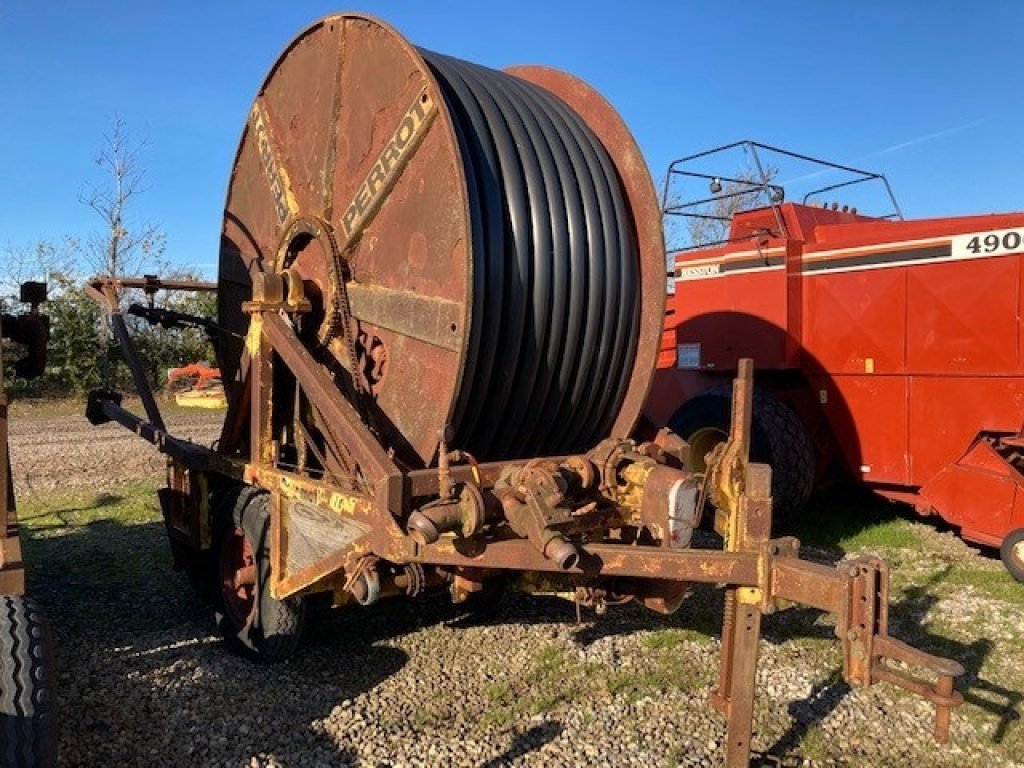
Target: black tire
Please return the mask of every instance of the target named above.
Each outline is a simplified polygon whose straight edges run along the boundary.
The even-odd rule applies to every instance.
[[[776,527],[794,518],[805,506],[813,488],[815,461],[814,448],[806,429],[795,412],[787,405],[762,390],[755,390],[752,404],[751,461],[770,465],[772,470],[773,521]],[[690,471],[703,471],[705,450],[714,445],[716,432],[720,441],[728,435],[731,416],[731,387],[716,387],[686,402],[673,416],[669,423],[670,428],[698,450],[691,450]]]
[[[256,661],[264,663],[277,663],[290,657],[299,645],[305,617],[305,604],[301,596],[278,600],[270,594],[271,568],[269,535],[270,531],[269,501],[266,494],[252,488],[245,488],[239,494],[233,508],[225,506],[220,510],[214,545],[219,557],[219,566],[225,569],[221,574],[239,564],[232,554],[240,541],[251,550],[251,565],[255,567],[255,579],[247,600],[238,597],[238,591],[222,576],[219,580],[221,591],[219,604],[215,609],[215,616],[219,630],[230,647]]]
[[[1004,539],[1000,549],[1001,558],[1008,571],[1017,581],[1024,582],[1024,528],[1019,528],[1009,533]]]
[[[0,763],[6,768],[51,768],[57,761],[57,720],[55,686],[55,666],[52,638],[43,614],[32,600],[18,596],[0,596],[0,733]]]

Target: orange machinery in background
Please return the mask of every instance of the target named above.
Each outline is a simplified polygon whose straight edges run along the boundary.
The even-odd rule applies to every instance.
[[[217,409],[228,407],[221,378],[221,371],[202,362],[198,362],[168,370],[167,389],[174,392],[176,401],[180,406]],[[181,389],[183,381],[186,388]]]

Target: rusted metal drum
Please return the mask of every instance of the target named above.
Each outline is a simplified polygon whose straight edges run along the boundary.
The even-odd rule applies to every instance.
[[[219,312],[227,350],[221,363],[228,390],[246,374],[243,338],[249,321],[242,309],[256,271],[290,271],[302,277],[314,311],[300,318],[297,330],[313,354],[333,371],[341,394],[353,400],[381,441],[409,466],[428,464],[435,459],[441,427],[450,426],[452,445],[475,453],[480,460],[559,454],[589,447],[607,435],[626,436],[639,415],[654,369],[664,307],[664,251],[658,203],[644,159],[620,117],[596,91],[570,75],[540,67],[518,67],[504,73],[415,48],[391,27],[365,15],[327,16],[298,35],[271,69],[249,113],[232,172],[226,205],[219,270]]]

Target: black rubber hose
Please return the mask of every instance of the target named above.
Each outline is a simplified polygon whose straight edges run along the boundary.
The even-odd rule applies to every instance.
[[[540,111],[547,118],[549,142],[559,145],[564,167],[568,166],[571,177],[566,186],[574,191],[579,203],[568,208],[572,218],[568,225],[573,235],[567,263],[571,281],[570,310],[566,332],[565,349],[554,387],[529,425],[530,429],[524,443],[543,453],[557,453],[568,449],[562,438],[568,425],[567,414],[573,410],[572,394],[589,367],[594,345],[586,343],[589,337],[585,329],[593,327],[600,316],[600,308],[594,297],[598,296],[603,258],[599,199],[586,158],[570,128],[559,114],[542,106]],[[538,90],[535,86],[519,81],[521,88]]]
[[[584,450],[606,435],[621,406],[630,375],[639,329],[639,266],[635,230],[620,182],[606,150],[574,111],[543,88],[491,69],[421,50],[440,83],[463,158],[470,200],[473,256],[472,323],[455,414],[456,443],[489,460]]]
[[[610,254],[612,218],[611,193],[603,183],[603,176],[590,140],[578,118],[561,101],[541,90],[538,95],[559,127],[575,157],[579,182],[590,198],[585,208],[588,235],[587,298],[586,319],[581,338],[581,350],[571,387],[562,393],[562,401],[557,412],[562,415],[549,425],[549,435],[544,447],[546,452],[559,452],[579,447],[578,433],[580,425],[594,421],[593,402],[602,368],[601,354],[604,346],[603,327],[608,323],[608,313],[615,310],[608,304]]]
[[[540,95],[552,111],[562,116],[586,159],[598,200],[602,227],[603,261],[592,262],[592,269],[603,268],[603,280],[591,282],[600,295],[591,297],[591,304],[600,307],[600,320],[592,325],[596,344],[591,357],[593,367],[580,374],[570,400],[571,417],[564,423],[566,430],[558,435],[558,446],[571,449],[593,442],[592,436],[603,420],[596,409],[602,393],[607,390],[609,378],[617,372],[611,370],[611,361],[615,352],[613,348],[622,300],[635,304],[640,303],[623,292],[620,282],[622,261],[620,250],[622,228],[631,224],[619,214],[624,210],[621,189],[606,171],[612,165],[603,147],[590,130],[562,101],[545,92]]]
[[[533,229],[533,284],[530,293],[532,308],[527,314],[527,329],[519,354],[519,366],[506,407],[500,407],[496,412],[499,425],[497,433],[503,440],[493,447],[505,454],[515,454],[515,440],[522,426],[535,412],[537,393],[549,390],[552,374],[546,362],[564,332],[558,319],[565,312],[567,275],[566,262],[567,245],[565,205],[551,149],[534,115],[531,104],[512,88],[512,78],[482,69],[488,76],[487,85],[505,107],[515,110],[528,137],[528,143],[518,145],[527,173]]]
[[[472,169],[476,186],[467,183],[470,196],[476,195],[482,231],[472,232],[474,285],[470,339],[460,393],[488,392],[498,347],[494,340],[498,337],[503,309],[505,219],[501,173],[492,138],[479,105],[447,57],[432,54],[428,61],[440,85],[458,134],[465,165]],[[459,396],[452,424],[477,424],[480,420],[484,397]],[[460,444],[466,444],[472,435],[459,435]],[[477,278],[484,275],[482,291]]]
[[[532,222],[527,200],[526,184],[518,152],[507,120],[488,91],[478,85],[472,71],[476,65],[435,54],[426,54],[425,58],[457,75],[479,106],[495,151],[502,190],[504,248],[496,265],[503,271],[501,307],[496,332],[492,338],[482,340],[495,345],[494,365],[487,388],[466,391],[469,397],[482,397],[480,416],[474,421],[456,425],[456,439],[478,455],[499,458],[508,456],[489,450],[497,429],[496,408],[508,398],[518,363],[517,355],[522,341],[528,304],[528,287],[530,282]],[[491,311],[474,299],[473,323]]]
[[[568,329],[580,327],[585,298],[585,281],[573,277],[586,275],[583,201],[580,193],[577,178],[566,148],[546,110],[532,110],[532,116],[545,138],[549,156],[553,163],[561,198],[551,197],[551,217],[554,230],[553,253],[569,254],[569,258],[556,258],[554,273],[554,298],[551,308],[552,313],[551,334],[542,366],[545,373],[544,386],[535,387],[526,409],[530,417],[522,420],[513,442],[512,451],[517,456],[531,441],[538,428],[549,423],[553,408],[560,402],[560,392],[567,389],[571,374],[576,367],[576,353],[579,345],[575,341],[577,332],[570,333]],[[508,78],[510,87],[519,94],[526,92],[526,83],[516,78]]]
[[[505,347],[511,375],[501,377],[486,410],[488,417],[481,438],[481,451],[488,455],[509,455],[510,444],[516,425],[523,415],[525,400],[533,386],[539,361],[543,353],[542,345],[548,336],[548,320],[551,297],[552,265],[551,229],[543,172],[537,156],[537,148],[525,125],[522,113],[510,98],[495,72],[474,65],[463,68],[464,77],[473,88],[486,91],[493,99],[508,127],[512,145],[503,149],[517,156],[525,183],[522,197],[510,195],[510,208],[524,210],[529,225],[515,238],[523,244],[516,252],[528,254],[528,262],[521,262],[518,277],[521,289],[517,294],[522,297],[522,327],[518,337],[518,347],[512,341]]]

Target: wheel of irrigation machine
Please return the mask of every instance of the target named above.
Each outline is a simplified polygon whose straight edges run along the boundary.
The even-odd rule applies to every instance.
[[[811,439],[796,413],[787,405],[763,390],[755,390],[752,408],[751,461],[770,465],[772,474],[773,520],[775,526],[793,519],[805,506],[813,487],[815,455]],[[728,437],[731,418],[731,388],[725,386],[714,388],[691,399],[678,409],[669,422],[669,427],[690,445],[690,471],[704,471],[706,454]]]
[[[1024,528],[1019,528],[1009,533],[1004,540],[1000,549],[1001,558],[1006,568],[1017,581],[1024,582]]]
[[[20,596],[5,595],[0,598],[0,763],[6,768],[50,768],[56,765],[57,751],[57,719],[55,693],[55,667],[52,637],[42,613],[33,600]]]
[[[269,531],[270,523],[268,495],[252,488],[244,488],[232,506],[225,505],[219,510],[214,545],[217,549],[221,600],[215,611],[218,628],[230,647],[256,661],[270,663],[282,661],[292,655],[298,646],[305,617],[304,599],[295,597],[279,600],[272,596],[269,589],[271,576]]]

